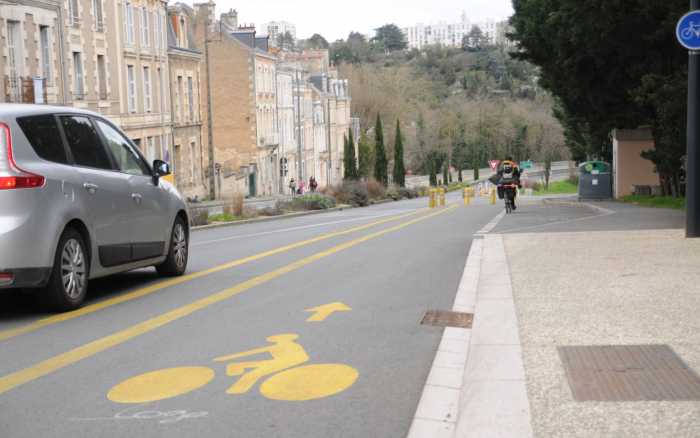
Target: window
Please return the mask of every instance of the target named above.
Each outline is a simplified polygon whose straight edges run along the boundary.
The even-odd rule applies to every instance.
[[[142,13],[142,47],[149,47],[150,43],[150,31],[149,18],[149,14],[146,8],[144,6]]]
[[[35,116],[18,118],[17,122],[29,142],[39,157],[49,161],[63,164],[67,164],[67,159],[66,154],[59,130],[53,115]]]
[[[115,159],[118,169],[122,172],[134,175],[149,175],[150,171],[137,152],[123,135],[109,124],[99,119],[95,122],[105,138],[107,146]]]
[[[103,100],[107,99],[107,85],[106,72],[105,59],[104,55],[97,55],[97,62],[99,86],[99,99]]]
[[[195,182],[196,178],[196,144],[195,142],[191,142],[190,146],[191,178],[193,183]]]
[[[177,114],[179,120],[184,120],[184,112],[183,105],[181,102],[181,98],[182,98],[184,94],[183,87],[183,78],[182,76],[178,76],[177,81],[177,90],[176,92],[178,97]]]
[[[188,77],[188,97],[189,113],[189,117],[190,121],[194,121],[194,98],[193,81],[192,77]]]
[[[184,18],[180,17],[179,36],[179,44],[178,44],[180,47],[187,48],[186,31]]]
[[[89,118],[80,116],[61,116],[61,122],[66,138],[74,160],[77,165],[101,169],[112,170],[112,166],[107,154]]]
[[[20,23],[15,21],[7,21],[7,37],[8,55],[9,77],[10,99],[14,102],[19,102],[22,96],[21,89],[21,82],[20,78],[24,69],[23,58],[22,41],[20,33]]]
[[[69,24],[72,26],[77,26],[79,23],[79,17],[78,0],[68,0],[68,6],[69,10],[68,12]]]
[[[41,56],[41,61],[42,73],[47,82],[50,82],[51,76],[51,65],[50,56],[51,50],[49,44],[50,44],[49,35],[49,26],[40,26],[40,34]]]
[[[75,100],[84,100],[84,77],[83,72],[82,57],[80,52],[73,52],[73,61],[74,83],[74,96]]]
[[[134,38],[135,34],[134,29],[134,15],[133,6],[127,1],[124,8],[125,21],[124,19],[125,27],[125,33],[126,43],[133,45],[134,43]]]
[[[127,82],[128,90],[127,88],[128,98],[128,110],[131,114],[136,112],[136,93],[135,72],[135,68],[131,65],[127,65]]]
[[[144,111],[151,112],[152,108],[152,101],[151,78],[150,71],[149,67],[143,67],[143,74],[144,96]]]
[[[160,36],[161,28],[161,23],[158,15],[155,11],[153,14],[153,23],[155,35],[154,36],[154,44],[156,48],[156,49],[160,49],[161,45],[161,40]]]
[[[93,0],[93,11],[95,22],[95,29],[99,32],[103,32],[104,30],[103,14],[102,7],[102,0]]]

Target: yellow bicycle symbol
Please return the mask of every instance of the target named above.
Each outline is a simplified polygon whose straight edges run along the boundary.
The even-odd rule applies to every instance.
[[[304,401],[327,397],[343,391],[353,385],[359,375],[357,370],[345,364],[316,364],[299,366],[311,360],[304,348],[295,341],[300,337],[295,334],[281,334],[266,338],[271,345],[221,357],[215,358],[214,362],[227,362],[238,359],[261,354],[270,354],[271,359],[228,363],[226,370],[227,375],[240,378],[225,391],[229,394],[245,394],[261,379],[267,377],[260,386],[260,393],[269,399],[285,401]],[[130,378],[114,386],[107,394],[108,399],[117,403],[143,403],[163,400],[186,394],[207,385],[215,376],[215,371],[207,367],[179,367],[153,371]]]

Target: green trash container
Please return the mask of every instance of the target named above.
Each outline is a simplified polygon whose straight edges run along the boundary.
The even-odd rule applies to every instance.
[[[579,167],[579,199],[603,200],[612,199],[612,164],[601,161],[590,161],[582,163]]]

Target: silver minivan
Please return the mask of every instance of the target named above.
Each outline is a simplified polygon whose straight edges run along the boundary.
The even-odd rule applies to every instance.
[[[26,288],[39,290],[43,301],[54,310],[63,311],[78,308],[84,300],[90,279],[154,265],[161,275],[176,276],[185,273],[188,259],[189,225],[186,204],[174,186],[164,179],[170,172],[169,165],[160,159],[149,164],[130,140],[113,124],[99,114],[65,107],[0,104],[0,289]]]

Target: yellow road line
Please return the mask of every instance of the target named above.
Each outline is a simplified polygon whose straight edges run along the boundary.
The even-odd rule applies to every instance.
[[[160,290],[187,282],[222,271],[265,258],[332,238],[360,231],[389,222],[417,214],[426,209],[421,209],[409,213],[397,215],[356,227],[341,231],[323,234],[316,237],[239,259],[201,271],[163,281],[119,296],[86,306],[77,310],[47,317],[21,327],[0,332],[0,342],[41,329],[41,328],[93,313],[106,308],[149,295]]]
[[[237,285],[160,315],[138,324],[53,357],[29,367],[0,378],[0,395],[17,387],[49,374],[144,334],[203,309],[228,299],[243,292],[306,266],[314,262],[365,242],[402,229],[411,225],[455,209],[456,204],[445,209],[401,223],[392,227],[375,232],[338,245],[259,276],[250,279]]]

